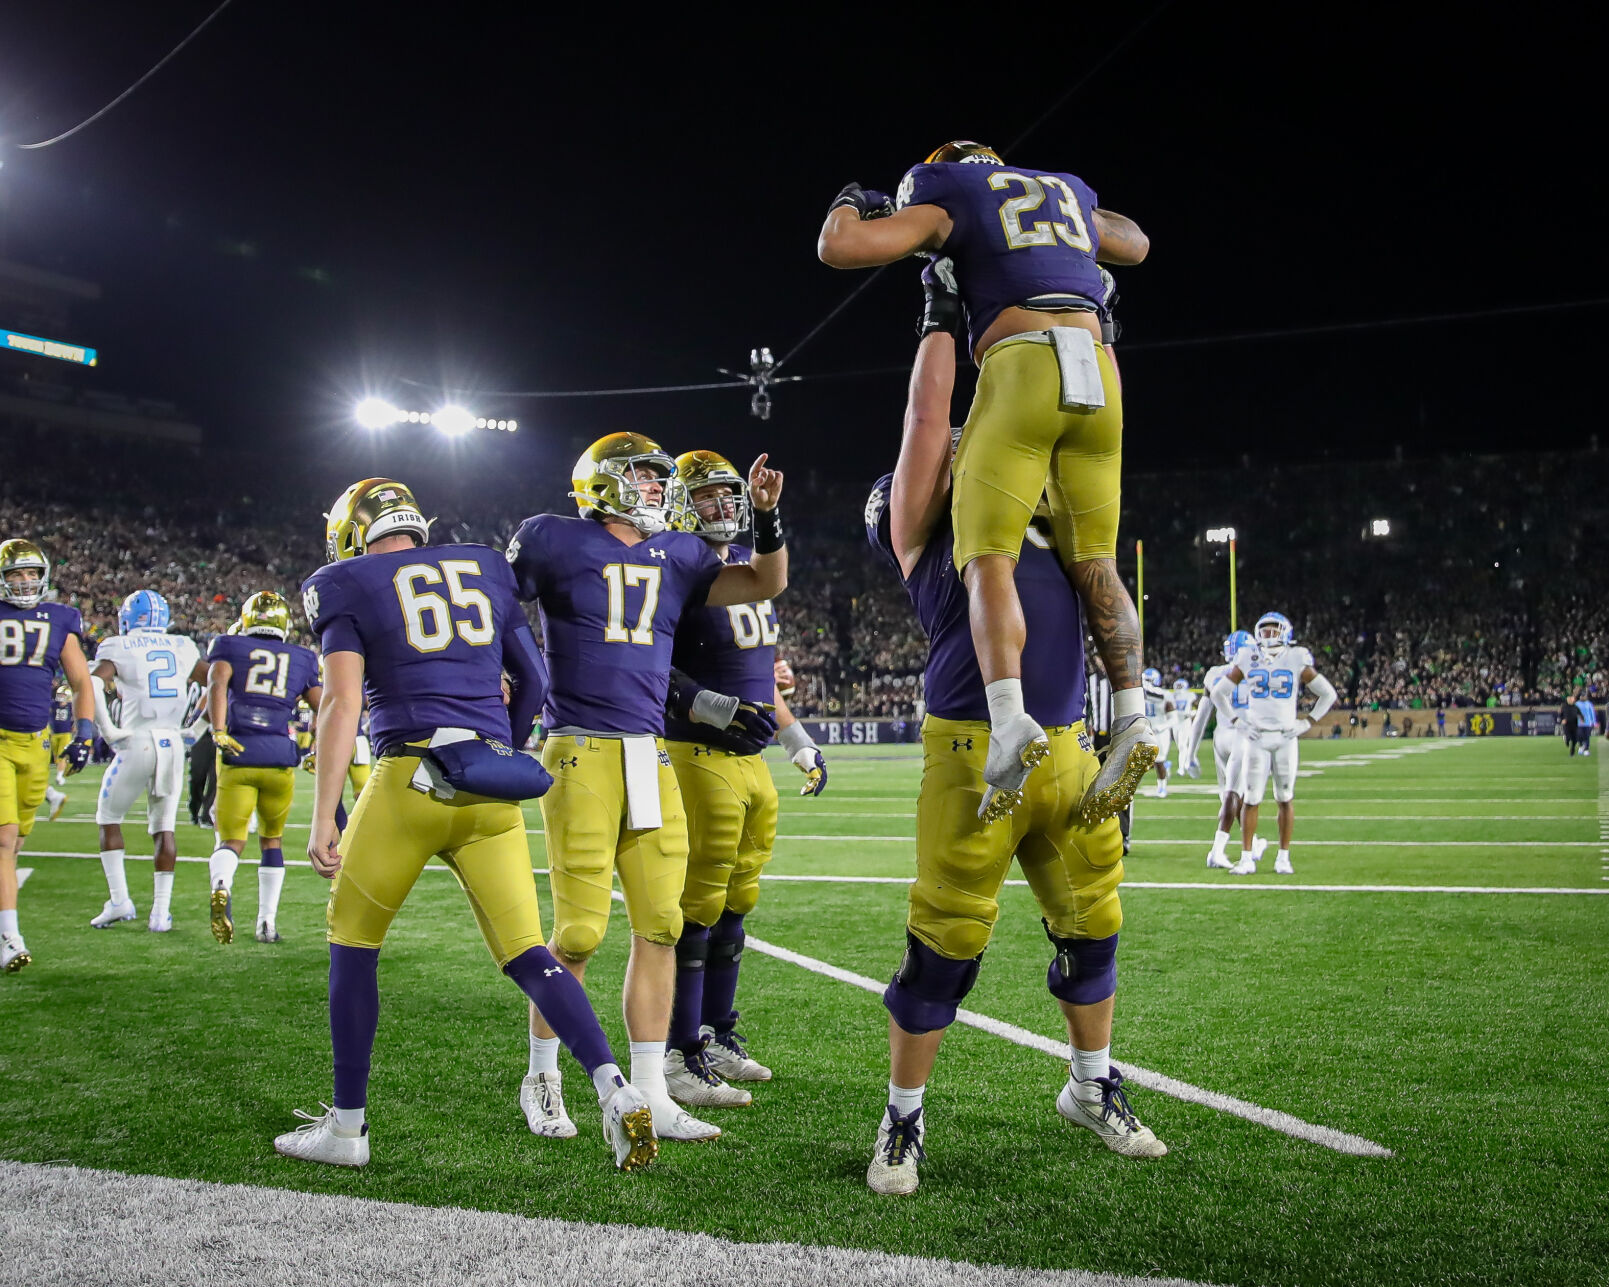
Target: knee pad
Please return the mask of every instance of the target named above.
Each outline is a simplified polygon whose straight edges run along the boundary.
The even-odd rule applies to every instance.
[[[597,950],[601,943],[602,935],[599,930],[589,925],[576,923],[565,926],[555,934],[553,945],[562,956],[574,961],[588,960]]]
[[[1060,937],[1054,933],[1047,922],[1043,922],[1048,936],[1056,951],[1047,973],[1047,986],[1052,995],[1071,1004],[1086,1005],[1104,1001],[1115,994],[1117,933],[1100,939]]]
[[[975,984],[981,965],[981,956],[959,961],[941,956],[908,932],[906,952],[899,969],[883,994],[884,1004],[895,1021],[904,1031],[917,1036],[949,1026],[954,1020],[959,1005]]]
[[[678,972],[703,972],[711,952],[710,931],[707,927],[685,921],[682,934],[675,946],[676,965]]]
[[[727,911],[709,932],[707,961],[710,968],[718,968],[724,966],[736,966],[741,960],[746,939],[742,914]]]
[[[259,865],[262,868],[281,868],[285,867],[284,856],[281,848],[261,850]]]

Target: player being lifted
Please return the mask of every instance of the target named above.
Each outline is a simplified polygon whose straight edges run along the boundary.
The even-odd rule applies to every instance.
[[[170,609],[163,595],[145,588],[129,594],[118,611],[118,634],[101,640],[93,668],[96,724],[115,756],[104,772],[96,810],[101,860],[109,897],[90,926],[104,929],[137,915],[127,884],[122,823],[142,795],[147,797],[148,830],[154,846],[153,898],[146,928],[154,933],[172,930],[171,899],[177,853],[176,826],[180,795],[186,785],[184,731],[190,684],[206,672],[197,647],[189,638],[169,633]],[[119,699],[118,721],[113,721],[107,700],[108,690]]]
[[[51,745],[49,728],[56,670],[63,671],[74,694],[75,735],[63,754],[71,774],[88,764],[94,744],[93,701],[82,641],[83,625],[78,608],[44,600],[49,587],[50,565],[42,550],[30,540],[14,538],[0,542],[0,973],[17,973],[32,959],[19,928],[17,856],[21,843],[30,833],[49,781]]]
[[[1291,623],[1282,615],[1271,611],[1257,620],[1251,643],[1242,646],[1226,673],[1216,681],[1210,693],[1221,723],[1233,718],[1232,695],[1239,684],[1247,682],[1247,702],[1237,749],[1242,764],[1231,765],[1230,778],[1243,788],[1241,816],[1242,857],[1231,870],[1235,874],[1255,874],[1258,858],[1253,849],[1258,811],[1271,775],[1278,809],[1279,848],[1275,866],[1276,874],[1294,874],[1289,854],[1295,817],[1292,803],[1298,763],[1297,739],[1328,712],[1338,696],[1331,682],[1315,670],[1310,652],[1294,643]],[[1316,700],[1307,718],[1298,718],[1299,687],[1313,694]]]
[[[1096,207],[1094,191],[1072,174],[1010,169],[992,148],[966,140],[945,144],[905,175],[894,200],[850,183],[833,203],[818,239],[819,258],[835,268],[870,268],[924,252],[952,259],[967,319],[969,348],[979,367],[977,388],[953,467],[954,562],[967,588],[972,638],[988,694],[991,741],[985,808],[991,817],[1009,811],[1031,768],[1050,752],[1044,731],[1023,707],[1021,658],[1026,624],[1012,573],[1027,526],[1042,496],[1048,496],[1058,554],[1079,593],[1114,692],[1108,756],[1082,804],[1090,822],[1121,812],[1154,759],[1141,691],[1142,647],[1134,605],[1117,571],[1115,558],[1121,487],[1122,394],[1115,366],[1103,345],[1099,309],[1105,293],[1098,263],[1137,264],[1147,256],[1148,239],[1130,219]]]
[[[676,630],[666,742],[686,811],[690,855],[682,898],[683,930],[676,946],[676,990],[666,1062],[666,1080],[672,1099],[691,1107],[749,1103],[749,1091],[722,1083],[768,1081],[772,1071],[748,1055],[734,1006],[745,933],[743,920],[757,905],[761,870],[773,854],[778,814],[778,791],[760,753],[781,724],[780,741],[807,778],[801,794],[819,795],[828,780],[823,756],[788,710],[775,679],[775,647],[780,631],[771,602],[724,606],[688,606]],[[748,562],[751,549],[733,542],[752,525],[747,482],[728,460],[711,451],[693,451],[677,457],[674,487],[679,497],[679,526],[704,538],[723,565]],[[775,705],[776,723],[765,711]]]
[[[1248,685],[1243,679],[1230,693],[1231,718],[1217,717],[1213,734],[1213,748],[1215,776],[1220,804],[1218,828],[1207,859],[1208,868],[1228,870],[1234,866],[1225,852],[1232,828],[1239,824],[1244,786],[1231,776],[1231,767],[1244,768],[1244,759],[1236,760],[1235,755],[1243,729],[1248,699]],[[1181,736],[1181,770],[1189,777],[1199,776],[1199,748],[1208,724],[1218,709],[1210,697],[1214,686],[1227,672],[1242,648],[1253,643],[1250,632],[1236,630],[1223,640],[1223,663],[1209,668],[1203,682],[1203,700],[1198,703],[1188,731]],[[1255,837],[1252,846],[1254,858],[1260,860],[1267,843],[1262,837]]]
[[[667,531],[675,462],[654,442],[640,434],[618,433],[594,442],[575,463],[572,492],[582,516],[539,515],[524,521],[508,549],[521,597],[539,604],[551,688],[542,718],[547,734],[542,761],[556,781],[541,803],[554,903],[554,954],[580,979],[602,940],[609,920],[613,874],[618,872],[633,938],[623,990],[624,1017],[631,1044],[631,1079],[647,1097],[660,1138],[710,1140],[721,1131],[678,1108],[667,1092],[664,1071],[688,854],[687,822],[677,778],[662,740],[673,640],[681,617],[690,607],[750,605],[774,598],[787,584],[787,558],[777,507],[784,477],[758,457],[747,477],[755,528],[751,559],[724,565],[706,542],[691,533]],[[555,1033],[538,1006],[532,1006],[529,1068],[520,1094],[530,1129],[549,1137],[573,1134],[560,1093]]]
[[[929,641],[923,775],[917,813],[917,865],[910,893],[905,957],[883,997],[889,1015],[891,1083],[866,1182],[877,1193],[906,1194],[916,1189],[925,1136],[924,1093],[943,1036],[974,983],[999,910],[998,895],[1014,855],[1037,899],[1054,952],[1046,981],[1067,1022],[1073,1059],[1055,1107],[1063,1117],[1095,1132],[1110,1149],[1132,1157],[1161,1156],[1167,1148],[1133,1116],[1110,1052],[1123,867],[1121,830],[1114,816],[1092,825],[1082,820],[1078,806],[1099,769],[1084,727],[1084,621],[1055,546],[1055,530],[1045,509],[1033,517],[1014,573],[1028,622],[1022,664],[1025,708],[1044,730],[1050,749],[1048,766],[1028,779],[1023,801],[1007,821],[983,822],[978,815],[991,734],[987,693],[969,632],[967,595],[951,561],[948,498],[952,442],[948,419],[956,356],[951,336],[936,329],[923,338],[911,378],[902,447],[895,473],[879,481],[865,508],[868,539],[895,563]],[[930,293],[939,287],[931,266],[923,276]]]
[[[257,942],[278,943],[277,911],[284,880],[283,834],[293,801],[295,769],[301,758],[292,729],[298,702],[305,700],[316,709],[321,695],[318,658],[310,648],[288,642],[291,623],[289,603],[277,592],[264,590],[249,597],[242,606],[239,633],[216,636],[209,647],[209,712],[218,759],[215,817],[219,843],[209,862],[211,931],[221,945],[233,942],[232,887],[254,811],[259,829],[259,897],[255,936]]]
[[[326,674],[317,724],[315,801],[308,855],[319,874],[333,880],[327,912],[330,948],[329,994],[334,1068],[334,1107],[274,1141],[277,1152],[304,1160],[359,1167],[368,1161],[367,1088],[379,1010],[377,962],[388,928],[431,856],[440,856],[460,881],[496,964],[546,1013],[593,1079],[617,1167],[630,1171],[649,1164],[657,1153],[649,1109],[622,1076],[583,990],[545,948],[520,800],[540,794],[551,781],[535,759],[516,749],[529,736],[546,691],[546,675],[529,625],[515,598],[513,575],[500,552],[481,545],[427,546],[429,526],[409,489],[390,479],[367,479],[346,489],[327,515],[327,565],[305,582],[304,607],[322,646]],[[381,757],[342,837],[336,820],[366,698]],[[511,677],[511,702],[504,706],[504,669]]]

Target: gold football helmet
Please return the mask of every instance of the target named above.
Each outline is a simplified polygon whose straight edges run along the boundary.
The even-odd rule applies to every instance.
[[[654,441],[641,434],[621,432],[599,439],[584,451],[574,466],[570,496],[576,500],[581,515],[622,519],[647,536],[669,529],[676,508],[671,485],[676,473],[676,462]],[[660,495],[657,501],[650,502],[639,484],[658,482]],[[653,475],[651,480],[634,476],[645,469]]]
[[[752,512],[746,479],[728,460],[713,451],[698,450],[686,453],[676,458],[677,513],[680,530],[696,533],[712,543],[727,544],[750,527]],[[698,492],[714,487],[726,487],[730,493],[725,496],[712,495],[704,497],[701,510]]]
[[[934,150],[926,159],[924,163],[928,164],[948,162],[1002,165],[1004,161],[995,150],[987,145],[968,140],[953,140]]]
[[[14,606],[26,609],[35,607],[43,598],[49,586],[50,564],[42,550],[33,542],[19,537],[0,542],[0,597]],[[31,570],[37,575],[30,579],[25,574]]]
[[[383,478],[369,478],[353,484],[339,497],[326,516],[326,556],[329,563],[364,555],[371,543],[385,536],[401,532],[414,532],[420,545],[428,543],[430,520],[425,519],[411,490],[399,481]]]
[[[291,621],[291,611],[289,603],[277,592],[266,590],[252,595],[243,604],[239,623],[241,635],[269,636],[283,641],[288,637]]]

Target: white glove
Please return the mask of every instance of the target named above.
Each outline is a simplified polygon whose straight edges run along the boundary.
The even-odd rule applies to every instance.
[[[1199,778],[1200,774],[1200,765],[1198,757],[1192,756],[1187,760],[1182,762],[1180,767],[1183,774],[1187,777],[1194,779]]]
[[[1309,731],[1313,726],[1312,720],[1304,717],[1297,720],[1294,730],[1293,736],[1299,738]]]

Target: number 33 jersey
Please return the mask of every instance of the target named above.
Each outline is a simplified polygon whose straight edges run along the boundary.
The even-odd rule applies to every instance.
[[[108,661],[115,669],[120,704],[120,726],[125,729],[181,729],[189,703],[188,683],[200,653],[191,639],[162,632],[136,631],[126,635],[109,636],[102,640],[95,655],[95,666]]]
[[[1233,664],[1246,677],[1242,688],[1246,695],[1247,713],[1245,717],[1250,727],[1266,731],[1291,729],[1297,721],[1297,706],[1302,686],[1301,675],[1314,665],[1310,651],[1304,647],[1289,645],[1276,655],[1269,655],[1255,645],[1242,648]]]
[[[82,636],[83,626],[78,608],[47,601],[26,609],[0,601],[0,730],[33,734],[45,729],[50,722],[55,676],[62,648],[70,634]]]
[[[684,609],[701,606],[723,565],[704,539],[690,533],[665,532],[628,546],[594,519],[540,514],[525,521],[507,550],[522,599],[538,601],[551,686],[543,723],[548,730],[572,728],[601,733],[661,735],[673,644]]]
[[[227,733],[243,745],[245,751],[228,763],[230,767],[294,767],[302,758],[290,729],[301,694],[318,684],[318,659],[311,649],[266,636],[220,635],[213,639],[208,651],[208,663],[223,661],[232,666],[227,691]]]

